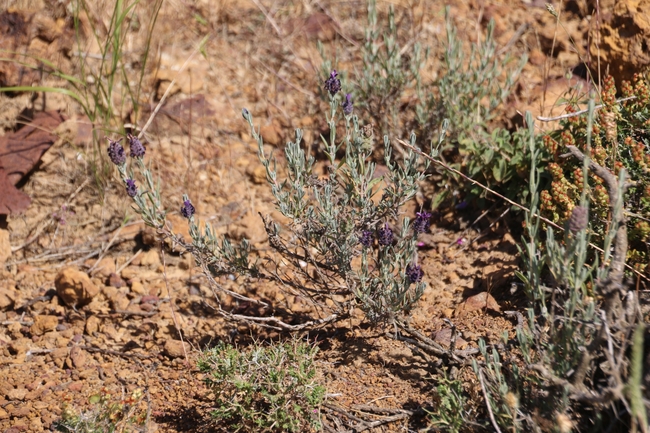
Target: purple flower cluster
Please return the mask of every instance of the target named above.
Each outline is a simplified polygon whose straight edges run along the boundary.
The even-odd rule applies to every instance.
[[[365,247],[368,248],[372,246],[373,238],[373,234],[372,232],[368,230],[363,230],[359,239],[359,243]]]
[[[107,138],[109,142],[108,151],[108,155],[112,163],[116,165],[123,165],[126,161],[126,155],[124,149],[120,143],[122,139],[115,141]]]
[[[324,88],[329,92],[331,96],[336,95],[341,89],[341,81],[337,78],[338,74],[336,70],[332,70],[329,78],[325,82]]]
[[[410,282],[412,283],[416,283],[421,281],[424,274],[423,270],[422,270],[421,266],[420,266],[416,264],[408,264],[406,270],[406,275]]]
[[[416,217],[414,221],[412,226],[413,230],[416,234],[423,233],[427,232],[429,228],[429,221],[431,217],[431,213],[427,212],[417,212]]]
[[[194,214],[195,213],[195,209],[193,205],[191,203],[189,199],[184,201],[183,205],[180,210],[181,214],[184,218],[190,219]]]
[[[393,236],[393,231],[388,227],[388,223],[385,223],[383,227],[379,228],[378,233],[378,241],[380,245],[387,246],[392,244],[393,242],[394,234]]]
[[[138,192],[138,189],[133,179],[126,179],[125,184],[126,182],[126,186],[127,196],[128,194],[132,198],[136,196]]]
[[[140,158],[144,157],[145,153],[145,148],[137,137],[130,134],[127,135],[130,147],[130,151],[131,157]]]
[[[344,114],[348,116],[352,114],[353,108],[352,95],[348,93],[347,95],[346,93],[346,99],[343,103],[342,106]]]

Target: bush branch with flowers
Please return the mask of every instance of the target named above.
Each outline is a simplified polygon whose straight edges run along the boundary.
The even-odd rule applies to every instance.
[[[405,153],[401,161],[393,160],[391,143],[387,136],[383,138],[386,174],[378,177],[371,154],[376,145],[372,127],[353,114],[354,107],[351,93],[343,95],[338,72],[333,69],[324,84],[329,100],[329,112],[326,116],[330,136],[322,138],[325,170],[317,174],[315,157],[305,155],[302,144],[302,130],[295,130],[295,140],[285,146],[286,167],[279,171],[275,160],[266,154],[262,137],[254,126],[252,114],[245,108],[242,113],[258,146],[258,156],[266,171],[267,180],[275,200],[275,206],[289,223],[282,225],[268,216],[261,217],[271,247],[277,254],[253,262],[249,243],[245,239],[239,246],[217,236],[209,223],[200,224],[189,196],[184,194],[180,213],[189,221],[191,244],[174,234],[166,221],[158,187],[154,182],[150,169],[143,162],[144,148],[137,137],[128,134],[131,158],[129,165],[120,141],[109,140],[108,156],[116,166],[127,192],[145,223],[192,254],[212,284],[219,310],[225,317],[277,328],[296,329],[330,322],[347,316],[354,307],[360,307],[371,323],[391,323],[408,312],[425,290],[424,273],[417,257],[417,239],[419,234],[427,231],[431,214],[425,211],[417,212],[413,220],[404,216],[403,207],[415,195],[429,165],[413,152]],[[223,289],[214,278],[225,273],[276,281],[285,290],[310,301],[315,315],[305,323],[291,325],[277,318],[240,316],[221,308],[222,296],[232,296],[242,300],[263,302]],[[144,188],[138,188],[135,171],[144,180]],[[292,267],[279,266],[280,257]],[[415,146],[415,136],[411,135],[410,144]],[[343,131],[343,137],[337,137],[337,131]]]

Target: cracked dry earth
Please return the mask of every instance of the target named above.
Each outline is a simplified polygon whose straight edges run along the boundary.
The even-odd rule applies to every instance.
[[[145,390],[146,431],[193,432],[222,431],[210,418],[211,397],[195,364],[200,350],[223,340],[245,345],[254,339],[277,339],[283,335],[226,322],[209,306],[212,292],[191,258],[165,245],[161,250],[157,237],[138,220],[114,173],[91,175],[93,128],[78,106],[61,94],[0,93],[1,123],[5,134],[19,127],[35,111],[59,111],[67,119],[52,132],[57,140],[21,187],[33,200],[26,212],[0,221],[0,252],[5,252],[0,270],[0,432],[47,431],[61,415],[63,401],[76,408],[88,407],[88,398],[104,389],[116,395],[128,395],[135,389]],[[176,83],[146,134],[147,161],[162,182],[163,199],[175,230],[188,237],[186,222],[177,214],[183,192],[189,193],[200,217],[233,240],[250,239],[255,254],[267,254],[270,250],[259,214],[277,216],[253,142],[239,112],[245,106],[252,112],[270,151],[292,136],[291,128],[302,127],[307,144],[317,143],[325,127],[322,114],[325,104],[316,97],[321,63],[317,40],[339,57],[339,69],[353,68],[363,36],[366,8],[364,2],[264,2],[266,16],[253,1],[203,1],[190,5],[176,1],[163,3],[152,44],[158,54],[145,70],[143,112],[124,111],[123,122],[143,125],[173,79]],[[518,261],[516,243],[504,221],[489,216],[474,224],[477,208],[437,213],[418,253],[428,287],[412,314],[412,326],[448,348],[452,322],[458,329],[457,349],[476,347],[479,337],[496,343],[504,332],[514,337],[514,322],[503,313],[521,306],[521,292],[511,292]],[[319,345],[318,365],[331,402],[349,411],[356,404],[407,410],[434,406],[435,369],[414,347],[390,338],[390,330],[370,328],[358,311],[354,318],[305,336]],[[579,62],[561,34],[554,58],[548,54],[555,27],[543,6],[534,2],[465,2],[453,4],[451,12],[461,29],[485,28],[488,18],[495,18],[497,42],[505,47],[517,33],[524,41],[513,46],[516,53],[524,46],[531,51],[531,62],[523,69],[522,82],[506,112],[535,107],[537,113],[549,114],[548,95],[570,84],[558,78]],[[2,37],[17,51],[45,57],[70,74],[78,73],[73,57],[74,37],[66,14],[50,2],[20,1],[3,13]],[[433,48],[427,79],[435,77],[444,40],[443,3],[434,1],[393,1],[405,39],[416,38]],[[271,285],[232,276],[218,282],[228,289],[267,301],[280,310],[307,311],[303,301]],[[4,62],[1,77],[4,85],[65,84]],[[139,26],[124,39],[126,72],[137,73],[146,26]],[[408,431],[427,425],[421,418],[411,417],[380,426],[374,431]],[[578,11],[568,11],[567,27],[578,44],[583,44],[585,24]],[[470,367],[456,372],[465,382],[476,408],[481,400]],[[110,16],[110,5],[92,2],[95,21]],[[194,49],[205,34],[211,35],[201,57]],[[90,37],[84,47],[92,55],[100,51]],[[144,7],[137,17],[146,23],[152,12]],[[412,202],[404,212],[411,217],[420,205]],[[385,20],[387,3],[379,2],[380,18]],[[95,130],[99,142],[110,132]],[[184,337],[185,347],[178,338],[176,322]],[[374,420],[382,417],[364,413],[365,419]]]

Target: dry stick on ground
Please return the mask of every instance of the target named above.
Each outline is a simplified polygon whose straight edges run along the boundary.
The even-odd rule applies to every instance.
[[[11,248],[11,252],[13,253],[22,249],[29,245],[38,239],[43,230],[54,220],[54,216],[52,214],[50,217],[43,221],[41,223],[37,228],[36,231],[32,237],[19,246],[13,247]],[[89,184],[90,179],[86,179],[68,198],[64,203],[66,205],[70,203],[74,198],[83,188]]]
[[[352,408],[358,411],[375,414],[387,414],[392,415],[379,420],[371,421],[364,420],[337,406],[325,404],[325,407],[333,411],[340,413],[346,417],[359,423],[359,425],[351,427],[354,432],[362,432],[382,425],[409,418],[414,415],[413,411],[401,409],[383,408],[367,405],[356,405]]]
[[[500,198],[509,204],[518,208],[528,213],[556,229],[564,232],[564,228],[537,213],[533,213],[526,207],[509,199],[479,182],[467,176],[459,171],[423,152],[418,148],[400,139],[397,139],[398,142],[410,149],[417,154],[429,160],[451,172],[460,176],[467,181]],[[649,278],[637,270],[623,262],[624,267],[646,281],[650,282],[650,278]],[[592,243],[588,245],[600,253],[604,253],[603,249]]]
[[[137,353],[129,353],[111,350],[107,349],[103,349],[90,346],[77,346],[89,352],[93,352],[110,355],[123,357],[127,358],[131,358],[148,359],[154,357],[151,355],[145,355]]]

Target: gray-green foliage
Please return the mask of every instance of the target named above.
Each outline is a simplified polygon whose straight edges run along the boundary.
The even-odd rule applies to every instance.
[[[469,427],[465,416],[467,411],[466,406],[466,400],[461,380],[444,378],[439,379],[436,388],[437,400],[435,410],[428,412],[431,425],[441,431],[453,433],[458,433]]]
[[[570,418],[581,413],[580,430],[602,428],[602,424],[618,417],[606,411],[619,405],[630,407],[621,391],[626,382],[629,369],[629,335],[635,327],[635,301],[633,293],[628,292],[618,275],[626,246],[626,233],[622,216],[625,170],[621,170],[619,179],[610,184],[615,201],[611,205],[612,223],[605,238],[601,255],[589,245],[589,227],[567,229],[562,239],[558,239],[555,230],[548,226],[544,234],[544,248],[541,248],[542,222],[538,216],[539,170],[531,170],[529,184],[531,195],[531,205],[525,221],[526,233],[522,249],[524,271],[517,274],[523,282],[529,302],[526,319],[520,316],[515,344],[502,353],[494,346],[490,351],[482,341],[479,348],[485,360],[484,366],[474,365],[477,374],[485,380],[489,403],[498,424],[509,431],[566,431],[579,424]],[[529,146],[533,169],[541,156],[531,131]],[[584,158],[585,180],[587,168],[597,172],[594,163]],[[547,428],[540,419],[554,419],[555,430]],[[514,355],[519,361],[509,360],[507,369],[500,357]],[[582,207],[588,208],[589,204],[584,193]],[[591,100],[589,116],[593,118],[594,104]],[[532,129],[532,118],[529,114],[526,120]],[[512,401],[520,403],[514,408]]]
[[[317,352],[317,348],[295,341],[290,343],[276,343],[266,346],[257,344],[245,349],[240,349],[227,344],[221,343],[216,347],[205,352],[198,363],[199,370],[207,374],[205,382],[215,393],[213,416],[235,431],[286,432],[302,432],[320,428],[320,407],[324,400],[325,388],[318,383],[317,370],[314,358]]]
[[[368,0],[368,20],[365,31],[365,38],[362,50],[362,60],[361,71],[357,73],[356,79],[359,105],[381,130],[382,134],[390,134],[394,136],[402,136],[404,132],[408,132],[408,127],[402,107],[401,100],[406,92],[414,92],[421,83],[420,73],[428,57],[428,50],[423,50],[419,42],[415,42],[411,47],[400,42],[393,8],[391,4],[388,15],[388,24],[386,29],[379,25],[376,4],[376,0]]]
[[[346,296],[336,304],[335,312],[343,313],[351,301],[358,303],[372,322],[390,320],[408,310],[424,291],[424,283],[410,281],[406,273],[407,267],[416,265],[416,249],[417,233],[409,229],[409,218],[400,218],[400,208],[415,196],[419,183],[425,176],[420,168],[419,157],[413,152],[408,152],[400,163],[393,160],[390,140],[384,136],[385,162],[388,170],[384,176],[375,176],[376,164],[369,159],[374,147],[372,129],[361,127],[358,116],[340,116],[338,95],[331,98],[328,120],[330,134],[328,138],[321,137],[327,162],[326,172],[319,175],[315,170],[315,158],[306,155],[301,146],[302,133],[296,130],[296,140],[287,144],[285,151],[287,165],[286,176],[282,179],[273,159],[265,155],[263,140],[253,126],[252,116],[245,110],[244,115],[258,144],[259,156],[266,170],[277,208],[291,222],[285,227],[289,232],[284,235],[279,224],[267,220],[265,225],[272,247],[300,269],[302,261],[307,279],[303,292],[318,305],[322,305],[325,298],[334,299],[333,292]],[[389,245],[373,244],[365,247],[359,243],[364,231],[375,233],[386,224],[392,225],[397,233],[395,242]],[[340,140],[336,135],[338,126],[342,128],[344,135]],[[411,144],[415,146],[415,136],[411,135]],[[344,155],[337,161],[337,153]]]
[[[242,112],[258,145],[258,156],[265,169],[276,207],[289,223],[283,225],[264,216],[259,223],[265,226],[271,247],[291,266],[289,271],[280,270],[277,257],[270,257],[261,264],[250,261],[250,245],[244,240],[239,246],[217,235],[209,224],[200,225],[193,215],[189,216],[191,244],[177,237],[166,224],[158,190],[150,171],[138,157],[134,163],[144,186],[134,197],[135,209],[147,223],[191,252],[219,293],[225,293],[212,278],[225,274],[238,274],[279,282],[293,293],[299,293],[321,311],[329,311],[332,318],[345,317],[354,305],[362,307],[371,323],[389,322],[406,313],[421,296],[425,287],[417,260],[416,247],[418,233],[426,229],[428,218],[420,221],[420,229],[413,229],[410,219],[402,215],[402,207],[415,196],[429,162],[422,163],[415,152],[406,152],[400,162],[393,158],[390,140],[384,135],[385,174],[376,176],[376,165],[370,158],[374,145],[374,135],[369,125],[361,126],[358,116],[340,114],[339,94],[330,98],[330,110],[327,117],[330,132],[328,138],[322,137],[325,173],[316,173],[316,158],[306,155],[302,145],[302,132],[296,129],[296,139],[285,146],[286,169],[278,169],[274,158],[266,155],[262,137],[253,125],[252,115],[245,108]],[[117,167],[124,182],[137,177],[130,165],[123,163]],[[381,230],[391,231],[390,241],[383,244],[377,239]],[[337,127],[345,132],[342,138],[337,137]],[[415,147],[415,136],[411,135],[410,143]],[[360,239],[365,235],[368,240],[363,244]],[[255,300],[238,295],[238,299]]]
[[[471,44],[469,53],[463,46],[464,42],[459,38],[447,7],[446,12],[446,26],[447,36],[442,75],[432,89],[425,86],[419,86],[419,102],[415,108],[417,122],[422,130],[431,130],[441,124],[444,119],[448,119],[450,125],[449,140],[441,152],[451,158],[451,166],[461,171],[471,178],[488,186],[502,190],[509,198],[518,199],[519,185],[513,186],[511,182],[518,179],[528,166],[526,151],[527,133],[525,129],[513,133],[491,124],[503,103],[510,94],[527,59],[526,55],[520,56],[516,63],[509,50],[501,53],[494,38],[494,20],[489,21],[484,39]],[[447,194],[460,186],[473,196],[480,196],[485,192],[475,185],[467,185],[450,173],[443,173],[444,193],[435,199],[439,202],[444,200]]]

